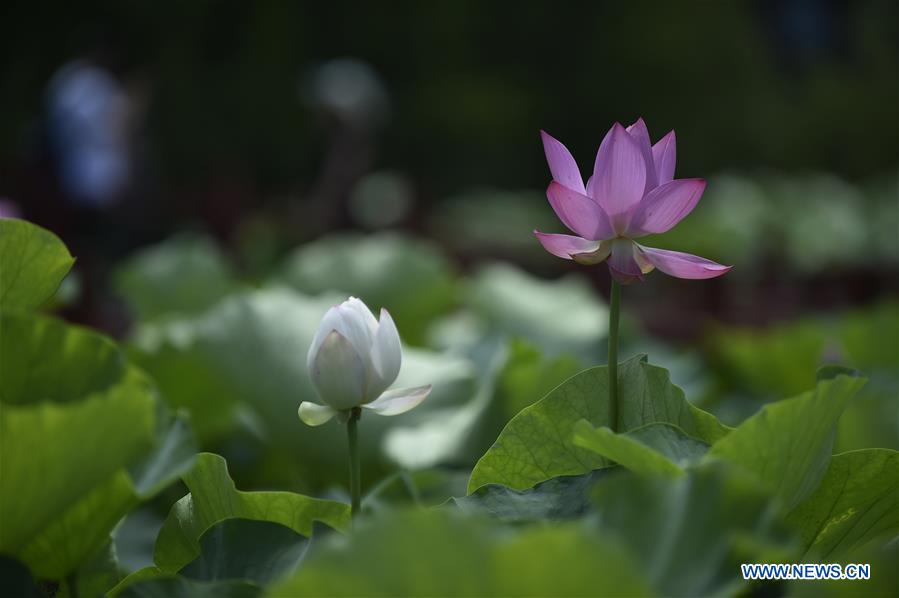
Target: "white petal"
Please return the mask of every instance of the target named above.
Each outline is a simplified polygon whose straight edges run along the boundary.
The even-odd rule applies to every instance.
[[[383,394],[376,400],[368,404],[362,406],[365,408],[370,409],[383,416],[391,416],[400,414],[410,410],[415,407],[423,401],[431,391],[431,385],[404,389],[396,389],[388,391]]]
[[[313,360],[313,366],[310,372],[311,381],[323,402],[335,409],[347,409],[360,405],[364,397],[364,387],[366,375],[366,367],[349,340],[337,331],[331,331],[325,338]]]
[[[334,306],[327,311],[320,323],[307,354],[307,371],[312,372],[314,360],[322,343],[329,333],[338,329],[340,318],[339,306]]]
[[[355,297],[351,296],[342,304],[343,307],[354,310],[364,322],[373,336],[378,328],[378,323],[370,309],[366,306],[364,302]]]
[[[352,297],[338,307],[340,318],[336,329],[353,345],[363,361],[367,362],[374,338],[374,334],[377,327],[377,323],[368,308],[359,300]]]
[[[373,368],[373,378],[370,382],[370,386],[367,396],[374,398],[379,395],[395,381],[399,373],[401,365],[401,344],[399,334],[392,318],[387,310],[382,309],[380,313],[380,320],[371,351],[371,361]]]
[[[307,425],[312,426],[319,426],[331,420],[338,412],[327,406],[305,401],[300,404],[298,410],[298,414],[301,421]]]

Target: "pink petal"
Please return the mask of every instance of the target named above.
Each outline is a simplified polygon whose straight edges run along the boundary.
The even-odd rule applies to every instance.
[[[611,275],[615,280],[624,285],[628,285],[633,283],[638,282],[643,280],[643,275],[629,275],[618,271],[610,265],[609,270]]]
[[[706,182],[702,179],[679,179],[660,185],[648,193],[641,202],[632,216],[628,229],[628,235],[633,236],[666,232],[672,228],[692,211],[699,200],[706,186]]]
[[[663,272],[672,276],[685,279],[706,279],[720,276],[729,271],[732,267],[723,265],[688,253],[639,246],[639,250],[649,262]]]
[[[594,170],[594,198],[610,217],[617,231],[624,230],[629,211],[642,199],[646,181],[646,164],[637,141],[617,122],[603,139],[597,155]]]
[[[547,189],[547,197],[555,212],[567,227],[585,239],[594,240],[606,239],[615,236],[608,217],[599,205],[590,198],[567,187],[554,180]]]
[[[608,260],[609,267],[613,270],[613,274],[619,274],[625,277],[635,277],[642,278],[643,273],[638,262],[635,258],[635,243],[628,239],[615,239],[612,243],[611,254]]]
[[[587,240],[580,237],[562,234],[549,234],[540,232],[535,230],[534,234],[546,250],[553,255],[565,259],[572,259],[573,254],[588,253],[598,250],[601,242]]]
[[[674,176],[676,157],[676,141],[675,132],[672,130],[652,147],[652,152],[658,183],[659,185],[672,181]]]
[[[658,185],[648,129],[643,119],[639,118],[635,123],[629,126],[626,130],[634,139],[637,143],[643,156],[646,167],[646,181],[644,191],[646,193]]]
[[[541,135],[545,154],[553,179],[559,183],[577,192],[584,193],[585,189],[581,174],[573,157],[567,148],[560,142],[542,130]]]
[[[16,203],[10,200],[0,198],[0,219],[20,219],[22,216],[21,211]]]

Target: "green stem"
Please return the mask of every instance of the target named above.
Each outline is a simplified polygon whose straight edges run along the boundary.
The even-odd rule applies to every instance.
[[[609,426],[613,432],[617,432],[619,407],[618,396],[618,374],[617,376],[620,298],[621,285],[614,278],[611,283],[608,340],[609,401]]]
[[[351,412],[350,416],[347,422],[347,427],[349,450],[350,484],[351,500],[351,514],[354,519],[359,512],[361,505],[361,481],[360,464],[358,448],[358,444],[357,423],[362,411],[358,408],[354,408]]]

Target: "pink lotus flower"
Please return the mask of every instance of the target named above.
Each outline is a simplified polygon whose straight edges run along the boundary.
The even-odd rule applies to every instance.
[[[655,268],[675,277],[689,279],[713,278],[728,272],[731,268],[691,254],[642,246],[633,239],[668,231],[693,210],[706,186],[704,179],[673,179],[675,164],[675,132],[671,131],[652,146],[647,128],[642,118],[626,129],[616,122],[603,139],[597,154],[593,174],[585,185],[575,160],[564,145],[545,132],[541,132],[545,152],[553,179],[547,190],[547,196],[552,207],[563,223],[577,235],[551,234],[534,231],[542,246],[553,255],[585,264],[594,264],[607,261],[612,277],[625,284],[639,280]]]

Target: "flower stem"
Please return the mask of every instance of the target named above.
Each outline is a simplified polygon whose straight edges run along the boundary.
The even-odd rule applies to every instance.
[[[613,279],[611,283],[608,339],[609,409],[609,427],[613,432],[617,432],[619,407],[618,394],[618,377],[617,373],[620,299],[621,284]]]
[[[347,424],[347,428],[349,451],[350,483],[351,503],[351,514],[354,519],[360,511],[361,501],[361,481],[360,464],[358,446],[357,423],[361,414],[361,410],[355,407],[351,412]]]

